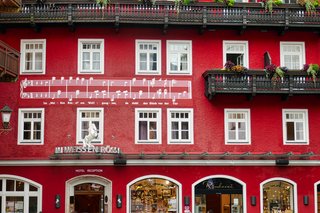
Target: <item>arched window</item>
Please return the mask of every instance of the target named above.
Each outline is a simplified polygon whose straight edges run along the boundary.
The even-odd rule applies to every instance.
[[[215,176],[207,177],[193,184],[194,196],[193,204],[194,208],[193,212],[198,213],[206,212],[241,213],[246,212],[246,208],[245,197],[246,197],[245,190],[245,184],[242,182],[232,177],[221,175],[219,176]]]
[[[287,180],[279,178],[277,179],[278,178],[274,179],[271,179],[266,181],[261,184],[262,186],[262,196],[261,194],[262,200],[262,212],[265,213],[280,211],[282,212],[291,213],[295,212],[297,208],[296,205],[296,185],[294,182]]]
[[[6,176],[0,174],[0,202],[1,208],[0,212],[12,213],[16,212],[20,212],[37,213],[42,211],[42,186],[30,180],[21,177],[8,175]]]
[[[128,192],[129,199],[128,208],[128,212],[132,213],[149,212],[163,212],[178,213],[181,200],[180,190],[181,188],[180,184],[174,182],[166,177],[158,176],[148,176],[141,179],[136,180],[128,184],[129,189]]]

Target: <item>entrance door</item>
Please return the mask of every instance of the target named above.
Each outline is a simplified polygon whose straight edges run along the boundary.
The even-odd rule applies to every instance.
[[[100,185],[101,184],[89,183],[85,183],[77,185],[74,188],[74,198],[75,212],[78,213],[104,213],[104,209],[103,205],[104,201],[104,186]]]

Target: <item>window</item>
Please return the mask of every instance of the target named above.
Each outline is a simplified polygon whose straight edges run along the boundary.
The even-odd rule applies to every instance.
[[[20,69],[21,74],[45,74],[46,50],[46,39],[36,40],[31,39],[33,40],[21,40],[21,54]]]
[[[168,143],[171,144],[193,144],[193,109],[168,109],[167,112],[168,120],[167,118],[168,124]]]
[[[180,74],[191,75],[192,73],[192,42],[190,41],[167,41],[167,74]]]
[[[223,65],[228,61],[230,61],[237,65],[240,65],[248,68],[249,65],[248,60],[249,62],[248,55],[248,42],[246,41],[223,41],[223,52],[224,50],[223,57]]]
[[[159,40],[136,40],[136,74],[149,75],[160,75],[161,73],[161,41]]]
[[[78,42],[78,73],[81,74],[103,74],[104,72],[104,40],[102,39],[79,39]]]
[[[288,68],[289,69],[298,70],[302,69],[304,64],[305,64],[305,49],[304,42],[280,42],[280,55],[281,55],[280,59],[281,61],[280,62],[281,66],[284,66]]]
[[[297,110],[291,109],[293,110],[284,109],[283,112],[283,128],[284,144],[308,144],[308,111],[306,110]]]
[[[251,143],[250,134],[250,110],[248,109],[225,109],[225,143],[228,144],[249,144]]]
[[[161,109],[155,109],[157,108],[151,109],[139,108],[135,110],[135,115],[136,119],[135,124],[135,139],[136,143],[160,144],[161,142]]]
[[[98,135],[97,138],[93,139],[90,143],[94,145],[99,144],[103,144],[103,118],[104,112],[103,108],[78,108],[77,111],[77,144],[83,144],[83,141],[86,136],[89,135],[89,127],[93,124],[94,124],[97,130]]]
[[[35,145],[44,143],[44,109],[42,108],[34,108],[32,109],[19,109],[19,129],[18,144],[22,145],[23,144],[31,144]]]
[[[24,179],[9,175],[1,175],[0,180],[1,187],[0,188],[0,208],[1,206],[0,212],[4,212],[8,213],[15,212],[20,212],[37,213],[42,211],[41,205],[41,201],[42,187],[34,182]]]

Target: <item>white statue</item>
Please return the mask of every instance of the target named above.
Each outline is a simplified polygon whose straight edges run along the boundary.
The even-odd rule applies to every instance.
[[[97,138],[98,136],[98,132],[96,127],[95,124],[91,123],[89,126],[88,133],[89,131],[88,135],[85,136],[83,143],[83,147],[93,147],[95,146],[91,144],[91,142],[92,140]]]

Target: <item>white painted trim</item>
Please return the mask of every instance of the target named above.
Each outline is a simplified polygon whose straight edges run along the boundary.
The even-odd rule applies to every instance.
[[[251,121],[250,110],[249,108],[245,109],[235,108],[225,108],[224,111],[224,124],[225,132],[224,130],[225,138],[225,145],[251,145]],[[246,141],[237,141],[229,142],[228,137],[228,125],[227,121],[229,120],[228,117],[228,113],[238,113],[238,112],[247,114],[246,115],[246,127],[247,129],[246,136],[248,140]]]
[[[260,183],[260,212],[263,213],[263,185],[269,182],[274,181],[283,181],[291,184],[292,186],[293,184],[293,190],[294,190],[293,194],[294,198],[293,197],[294,207],[294,213],[298,213],[298,209],[297,192],[297,184],[293,181],[292,180],[280,177],[275,177],[266,180]]]
[[[246,213],[247,211],[247,200],[246,187],[246,183],[235,177],[226,175],[218,174],[217,175],[213,175],[204,177],[200,179],[192,184],[192,205],[193,211],[191,212],[196,212],[195,209],[195,186],[200,183],[206,180],[214,178],[223,178],[232,180],[242,185],[243,189],[243,195],[242,193],[243,201],[243,211],[241,212]]]
[[[182,191],[182,184],[176,180],[171,178],[170,177],[156,174],[151,174],[153,175],[148,175],[139,177],[133,180],[127,184],[126,195],[126,202],[127,200],[126,207],[127,207],[126,212],[131,212],[130,209],[131,204],[130,201],[130,186],[139,181],[150,178],[156,178],[168,180],[171,182],[175,183],[179,188],[178,197],[179,195],[178,202],[178,212],[181,213],[183,212]]]
[[[94,74],[92,75],[100,74],[104,74],[104,69],[105,59],[104,54],[105,56],[105,50],[104,39],[100,39],[96,38],[98,39],[78,39],[78,57],[77,59],[78,63],[78,68],[77,70],[78,74]],[[82,68],[82,46],[80,46],[84,43],[99,43],[100,45],[100,70],[96,71],[83,71]],[[93,62],[91,61],[90,61],[91,63]]]
[[[65,201],[65,208],[66,212],[70,212],[69,208],[70,200],[70,196],[74,196],[74,186],[84,183],[89,183],[87,182],[99,184],[104,186],[104,196],[108,196],[108,212],[112,212],[112,181],[104,177],[96,175],[79,175],[81,176],[77,176],[70,179],[65,182],[65,194],[66,192]]]
[[[42,195],[43,197],[42,190],[42,185],[36,182],[26,178],[19,176],[7,174],[0,174],[0,179],[13,179],[17,180],[22,181],[30,185],[30,184],[35,186],[39,189],[38,190],[37,192],[25,191],[20,191],[16,193],[20,195],[19,196],[24,193],[24,196],[29,196],[27,197],[33,196],[31,197],[37,196],[38,199],[37,200],[38,207],[37,212],[42,212],[42,200],[43,202]],[[2,191],[4,192],[0,192],[0,198],[3,199],[2,203],[6,203],[4,201],[6,196],[15,196],[15,192],[10,192]],[[24,209],[26,209],[25,207],[30,203],[28,202],[24,202]],[[5,206],[6,205],[2,205],[0,208],[4,208]],[[0,209],[0,211],[1,213],[3,209]],[[3,180],[2,184],[5,184]],[[4,189],[4,187],[1,188]]]
[[[318,200],[317,189],[317,185],[319,185],[320,184],[320,180],[315,183],[314,184],[314,199],[315,209],[315,213],[320,213],[316,210],[318,210]]]
[[[224,67],[224,65],[226,62],[226,55],[227,53],[226,48],[226,44],[240,44],[244,45],[245,52],[244,55],[244,62],[243,66],[249,69],[249,42],[244,40],[223,40],[223,62],[222,67]]]
[[[194,144],[194,118],[193,109],[191,108],[167,108],[167,142],[168,144],[179,145],[190,145]],[[178,140],[174,142],[171,142],[171,112],[177,112],[188,113],[189,115],[189,119],[187,119],[189,122],[189,139],[188,141],[184,140]],[[174,120],[178,120],[180,119],[176,119]],[[180,131],[179,132],[180,134]]]
[[[100,113],[99,122],[100,120],[99,132],[98,139],[100,140],[94,139],[93,142],[100,141],[101,139],[101,142],[99,143],[95,143],[95,145],[100,145],[104,144],[104,108],[98,107],[90,107],[86,108],[81,107],[77,108],[77,115],[76,134],[76,144],[78,145],[82,145],[84,144],[78,142],[81,140],[81,118],[80,113],[86,111],[99,111]]]
[[[305,44],[305,42],[303,42],[293,41],[295,42],[280,41],[280,66],[284,66],[284,61],[283,46],[286,45],[301,45],[302,49],[301,56],[300,54],[301,58],[301,62],[300,60],[301,65],[300,69],[302,69],[304,64],[306,63]]]
[[[44,145],[44,134],[45,127],[44,129],[45,123],[45,109],[43,108],[19,108],[18,113],[18,134],[17,138],[18,138],[17,144],[20,145]],[[23,113],[28,113],[31,112],[41,112],[41,135],[40,142],[26,142],[28,141],[23,142],[23,132],[24,120]]]
[[[169,75],[192,75],[192,65],[193,67],[192,58],[192,41],[190,40],[167,40],[166,45],[166,56],[167,66],[167,70],[166,74]],[[186,72],[183,72],[179,70],[177,71],[172,71],[170,68],[170,60],[169,53],[170,55],[170,50],[169,46],[171,45],[175,45],[176,44],[184,44],[188,45],[189,48],[187,54],[188,56],[188,60],[187,64],[188,68]]]
[[[308,109],[282,109],[282,120],[283,138],[283,145],[298,145],[302,146],[305,145],[309,145],[309,133],[308,116]],[[302,142],[296,141],[288,142],[286,136],[287,135],[286,128],[286,122],[285,113],[288,113],[286,112],[292,113],[296,112],[299,113],[303,113],[305,117],[304,123],[305,133],[304,131],[306,142]]]
[[[161,108],[135,108],[135,144],[144,144],[153,145],[157,145],[162,143],[162,121],[162,112]],[[159,140],[155,140],[150,142],[149,140],[143,141],[139,141],[139,113],[141,112],[145,112],[150,113],[148,112],[153,112],[157,113],[157,118],[156,120],[158,129],[157,132],[157,139]]]
[[[161,47],[161,40],[150,40],[136,39],[135,42],[135,75],[161,75],[161,67],[162,63],[161,60],[162,56]],[[139,66],[140,61],[139,58],[139,44],[142,43],[153,43],[157,44],[158,47],[157,52],[157,69],[156,71],[152,71],[148,70],[149,71],[140,71]]]
[[[46,72],[46,39],[21,39],[20,44],[21,57],[20,62],[20,75],[44,75]],[[41,43],[43,44],[43,48],[42,55],[43,53],[42,62],[42,71],[40,72],[39,70],[39,72],[32,70],[34,71],[25,71],[25,44],[30,44],[32,43]],[[35,60],[34,58],[33,61]]]

